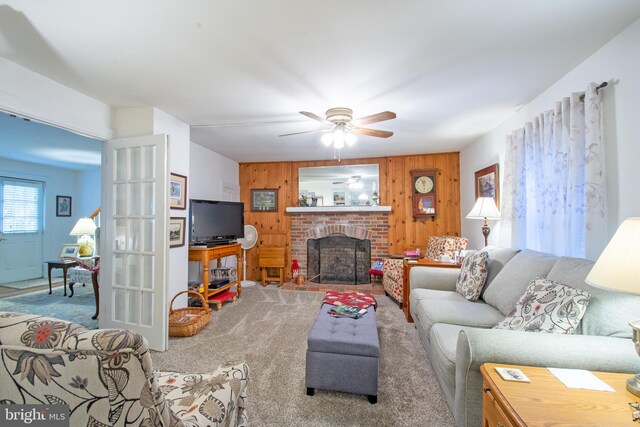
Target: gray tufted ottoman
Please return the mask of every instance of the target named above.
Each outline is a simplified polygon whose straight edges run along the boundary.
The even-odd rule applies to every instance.
[[[316,388],[320,389],[362,394],[367,395],[370,403],[377,403],[378,368],[379,360],[379,342],[377,330],[375,309],[369,306],[367,313],[359,319],[345,318],[334,318],[327,313],[332,306],[324,303],[308,337],[308,345],[306,357],[306,380],[307,394],[312,396]]]

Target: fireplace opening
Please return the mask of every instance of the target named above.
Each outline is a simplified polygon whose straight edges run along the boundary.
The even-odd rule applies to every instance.
[[[320,283],[349,284],[370,284],[370,276],[368,272],[371,267],[371,241],[366,239],[358,239],[341,234],[333,234],[322,238],[307,240],[307,277],[309,281]]]

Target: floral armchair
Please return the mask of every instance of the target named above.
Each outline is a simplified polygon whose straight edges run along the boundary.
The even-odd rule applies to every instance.
[[[43,316],[0,311],[0,357],[2,361],[0,368],[0,404],[69,404],[71,426],[161,426],[165,427],[228,426],[247,426],[246,404],[249,369],[245,363],[231,363],[220,366],[211,374],[184,374],[153,371],[150,354],[146,340],[138,333],[118,329],[88,330],[77,324]]]
[[[425,258],[432,259],[438,259],[443,255],[447,255],[453,260],[457,251],[464,251],[468,243],[468,239],[463,237],[453,236],[428,236],[428,243],[425,255]]]
[[[383,285],[385,292],[399,303],[403,305],[403,286],[404,282],[403,273],[403,260],[395,258],[386,258],[383,263]],[[453,236],[430,236],[428,239],[428,245],[425,254],[425,258],[432,259],[438,259],[443,255],[447,255],[451,258],[455,258],[455,253],[460,250],[465,250],[468,242],[468,238]]]

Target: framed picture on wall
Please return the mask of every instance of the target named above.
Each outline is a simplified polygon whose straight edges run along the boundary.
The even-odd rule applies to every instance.
[[[187,177],[179,174],[171,173],[170,176],[170,185],[169,189],[170,195],[170,208],[182,210],[186,209],[186,201],[187,181]]]
[[[170,248],[181,247],[185,245],[185,239],[186,217],[171,217],[169,224],[169,236]]]
[[[497,163],[475,172],[475,191],[476,199],[479,197],[493,197],[497,207],[499,208],[499,184],[498,165]]]
[[[277,189],[251,189],[251,211],[268,212],[277,212]]]
[[[56,217],[70,217],[72,214],[72,197],[68,196],[56,196]]]

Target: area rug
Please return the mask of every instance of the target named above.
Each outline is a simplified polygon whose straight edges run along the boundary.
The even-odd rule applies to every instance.
[[[75,322],[89,329],[98,329],[98,320],[91,319],[95,312],[95,301],[92,286],[89,285],[84,287],[80,284],[74,285],[74,296],[71,298],[63,296],[63,290],[60,288],[53,288],[53,294],[50,295],[48,289],[0,299],[0,311],[9,311],[38,314]]]
[[[413,325],[407,323],[401,309],[386,296],[376,296],[379,303],[377,319],[381,350],[380,357],[378,403],[373,405],[362,395],[317,390],[314,396],[307,396],[305,384],[305,359],[307,335],[319,311],[323,292],[295,292],[269,287],[254,286],[243,290],[242,297],[235,303],[225,303],[220,313],[215,311],[209,325],[195,337],[169,339],[169,351],[152,353],[153,367],[160,370],[200,373],[210,372],[218,365],[227,361],[238,360],[247,362],[251,370],[248,395],[250,424],[254,426],[410,426],[430,426],[445,427],[454,425],[453,417]]]
[[[16,289],[26,289],[38,287],[46,285],[48,286],[48,278],[41,278],[27,280],[7,283],[0,285],[6,287]],[[52,284],[62,283],[62,278],[52,278]]]

